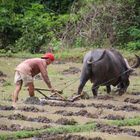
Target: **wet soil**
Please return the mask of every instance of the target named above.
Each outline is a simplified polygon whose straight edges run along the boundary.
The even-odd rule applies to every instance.
[[[108,95],[98,95],[96,99],[103,100],[108,100],[113,99],[113,97]]]
[[[47,118],[48,117],[39,116],[36,118],[30,118],[32,117],[27,118],[27,121],[37,122],[46,123],[51,123],[53,121]]]
[[[27,120],[27,117],[18,113],[18,114],[9,115],[8,118],[8,119],[13,120]]]
[[[51,120],[46,117],[42,116],[38,116],[37,118],[27,117],[23,115],[18,113],[19,114],[10,115],[9,114],[8,119],[13,120],[22,120],[34,122],[48,123],[51,123],[53,121]]]
[[[90,113],[86,110],[81,110],[79,111],[74,113],[75,116],[83,116],[91,118],[98,118],[98,114],[94,114]]]
[[[136,131],[135,129],[123,128],[118,127],[116,126],[112,126],[105,124],[98,123],[96,126],[96,129],[102,132],[105,132],[110,134],[114,134],[127,133],[129,135],[140,137],[140,131]]]
[[[63,125],[74,125],[78,123],[73,119],[61,118],[57,120],[56,123]]]
[[[110,114],[101,118],[104,118],[102,119],[115,120],[124,120],[126,118],[123,116]]]
[[[12,106],[8,106],[0,105],[0,110],[14,110],[14,107]]]
[[[127,98],[123,101],[126,102],[128,102],[134,104],[140,104],[140,99],[137,99]]]
[[[61,101],[63,102],[58,102],[48,101],[44,101],[40,104],[46,105],[55,106],[70,107],[77,107],[82,108],[86,107],[83,103],[79,103],[69,102],[66,101],[66,102]]]
[[[68,74],[75,74],[80,72],[82,71],[78,68],[74,67],[68,67],[70,68],[65,70],[61,73],[65,75]]]
[[[22,107],[18,110],[29,112],[44,112],[44,109],[39,109],[33,106],[28,107],[26,106]]]
[[[124,111],[130,112],[131,111],[135,111],[139,112],[140,110],[140,108],[136,107],[132,105],[125,105],[117,107],[111,104],[103,105],[105,104],[96,104],[94,103],[87,105],[91,107],[92,106],[96,108],[100,108],[113,109],[115,111],[123,110]]]
[[[111,109],[115,108],[115,106],[111,104],[103,105],[105,104],[98,104],[92,103],[87,106],[91,107],[92,106],[96,108],[102,108]]]
[[[83,136],[78,135],[64,134],[65,135],[59,134],[42,134],[44,135],[39,135],[39,136],[32,138],[35,140],[104,140],[106,139],[102,139],[101,137],[88,138]]]
[[[31,127],[24,127],[18,124],[12,124],[9,126],[0,124],[0,130],[13,131],[26,130],[30,131],[34,130],[38,130]]]
[[[38,118],[27,117],[18,113],[19,114],[10,115],[9,114],[8,119],[13,120],[22,120],[34,122],[45,123],[53,123],[53,121],[52,120],[47,118],[48,117],[40,116],[36,117]],[[74,125],[78,123],[73,119],[59,118],[61,119],[58,119],[55,123],[63,125]]]
[[[136,95],[140,96],[140,92],[132,92],[132,95],[135,95],[138,96]]]
[[[134,111],[135,111],[139,112],[140,110],[140,108],[136,107],[132,105],[123,105],[125,106],[115,107],[114,110],[117,111],[121,110],[129,112]]]
[[[63,110],[59,110],[54,113],[55,114],[60,114],[64,116],[71,116],[75,114],[71,111],[67,112],[69,111]]]
[[[0,104],[1,115],[0,116],[0,130],[6,130],[2,132],[7,134],[11,131],[24,130],[33,130],[44,128],[53,127],[55,130],[55,126],[70,125],[75,125],[76,123],[81,124],[85,124],[89,122],[97,120],[99,123],[108,122],[108,120],[122,120],[126,118],[133,118],[137,116],[139,117],[140,108],[139,105],[139,99],[140,93],[138,88],[140,83],[135,83],[135,79],[133,79],[138,77],[132,77],[133,87],[128,89],[129,94],[125,94],[121,97],[117,97],[112,94],[104,94],[104,91],[102,90],[103,94],[98,95],[98,97],[94,99],[84,100],[74,101],[76,102],[71,102],[57,101],[47,100],[43,102],[39,101],[37,98],[27,99],[24,103],[19,102],[23,99],[25,100],[25,96],[28,94],[20,94],[21,98],[19,100],[18,109],[16,110],[11,106],[11,102],[8,98],[12,95],[9,95],[11,87],[1,86],[1,91],[3,96]],[[90,132],[86,132],[87,136],[96,137],[90,133],[98,133],[108,136],[107,132],[112,134],[112,140],[115,134],[125,133],[129,139],[131,139],[132,135],[135,136],[134,139],[138,139],[139,133],[139,125],[134,125],[133,127],[127,126],[119,127],[112,126],[100,124],[99,126],[97,123],[97,131]],[[79,64],[71,65],[72,64],[61,65],[60,67],[61,62],[58,62],[55,69],[55,65],[52,66],[52,69],[57,70],[53,73],[57,72],[57,74],[64,73],[57,77],[51,76],[53,83],[54,81],[54,86],[58,84],[59,80],[67,85],[68,78],[70,80],[75,79],[81,72],[76,68],[81,68]],[[78,135],[66,135],[62,130],[61,134],[51,134],[45,133],[38,137],[34,137],[34,139],[47,140],[89,140],[89,138],[80,136],[85,132],[79,132]],[[65,95],[70,96],[71,98],[71,93],[76,91],[76,89],[79,83],[76,82],[64,91]],[[35,79],[42,80],[41,76],[39,74]],[[103,140],[99,137],[90,139],[93,140]],[[6,80],[3,73],[0,79]],[[61,89],[63,85],[60,83],[58,87],[55,87]],[[37,82],[39,87],[42,87],[41,83]],[[10,82],[13,78],[8,76]],[[40,105],[44,105],[41,109]],[[18,112],[22,114],[14,114]],[[86,88],[91,85],[87,83],[88,85]],[[72,68],[71,66],[77,66]],[[24,90],[23,93],[27,93]],[[62,115],[56,115],[60,113]],[[101,135],[95,135],[98,136],[103,136]],[[101,133],[105,131],[106,133]],[[117,134],[115,137],[118,137]],[[74,120],[70,119],[74,118]],[[116,138],[114,139],[120,139]]]
[[[23,102],[26,104],[35,104],[40,105],[40,101],[38,97],[29,97]]]
[[[60,114],[64,116],[82,116],[92,118],[98,118],[98,114],[94,114],[90,113],[86,110],[81,110],[77,112],[73,112],[71,111],[69,112],[65,110],[58,110],[60,111],[56,111],[55,114]]]

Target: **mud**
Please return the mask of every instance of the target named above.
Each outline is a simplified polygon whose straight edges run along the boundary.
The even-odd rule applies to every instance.
[[[126,118],[123,116],[110,114],[101,118],[104,118],[102,119],[115,120],[124,120]]]
[[[135,95],[138,96],[136,95],[140,96],[140,92],[132,92],[132,95]]]
[[[8,119],[13,120],[27,120],[27,117],[18,113],[18,114],[9,115],[8,118]]]
[[[27,130],[29,131],[38,130],[31,127],[24,127],[18,124],[11,124],[10,126],[4,125],[1,124],[0,126],[0,130],[10,131],[14,131]]]
[[[23,102],[26,104],[35,104],[40,105],[40,101],[38,97],[29,97]]]
[[[28,107],[26,106],[22,107],[18,110],[29,112],[44,112],[44,109],[39,109],[33,106]]]
[[[91,118],[98,118],[98,114],[94,114],[90,113],[86,110],[81,110],[73,114],[76,116],[83,116]]]
[[[103,100],[109,100],[114,98],[108,95],[98,95],[96,99]]]
[[[42,101],[41,105],[42,104],[45,105],[56,106],[69,107],[77,107],[82,108],[86,107],[83,103],[79,103],[69,102],[58,102],[46,101]]]
[[[81,110],[77,112],[74,112],[70,111],[70,112],[63,110],[58,110],[60,111],[56,111],[55,114],[60,114],[64,116],[82,116],[92,118],[98,118],[98,114],[92,114],[90,113],[86,110]]]
[[[74,125],[78,123],[73,119],[69,119],[71,120],[65,118],[61,118],[56,121],[57,124],[66,125]]]
[[[105,132],[110,134],[114,134],[127,133],[129,135],[140,137],[140,131],[136,131],[135,129],[123,128],[118,127],[114,126],[112,126],[105,124],[98,123],[96,126],[96,129],[102,132]]]
[[[71,116],[75,114],[71,111],[67,112],[69,111],[63,110],[59,110],[54,113],[56,114],[60,114],[64,116]]]
[[[140,110],[140,108],[136,107],[132,105],[126,105],[122,106],[114,108],[115,112],[116,111],[122,110],[128,112],[132,111],[136,111],[139,112]]]
[[[106,139],[102,139],[101,137],[88,138],[83,136],[78,135],[64,134],[65,135],[59,134],[42,134],[44,135],[40,135],[38,136],[33,138],[33,140],[104,140]]]
[[[65,75],[70,74],[75,74],[80,72],[82,71],[78,68],[74,67],[68,67],[70,68],[65,70],[61,73]]]
[[[46,117],[40,116],[36,117],[38,118],[27,117],[18,113],[19,114],[10,115],[9,114],[8,119],[13,120],[22,120],[35,122],[48,123],[54,122]]]
[[[31,117],[26,119],[26,121],[40,122],[43,123],[51,123],[53,121],[47,118],[48,117],[39,116],[36,118],[31,118]]]
[[[128,102],[134,104],[140,104],[140,99],[135,99],[127,98],[123,101],[126,102]]]
[[[131,111],[135,111],[139,112],[140,110],[140,108],[136,107],[132,105],[125,105],[117,107],[113,106],[115,105],[107,104],[108,105],[101,104],[97,104],[93,103],[88,105],[90,108],[92,106],[96,108],[100,108],[113,109],[115,111],[119,111],[120,110],[130,112]]]
[[[105,105],[101,104],[97,104],[93,103],[88,105],[90,108],[92,106],[96,108],[102,108],[111,109],[115,108],[115,106],[110,104]]]
[[[14,110],[14,107],[12,106],[8,106],[0,105],[0,110]]]

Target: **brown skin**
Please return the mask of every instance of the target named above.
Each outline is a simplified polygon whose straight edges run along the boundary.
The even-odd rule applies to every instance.
[[[12,95],[13,105],[14,108],[18,108],[16,107],[16,103],[18,100],[18,96],[23,84],[23,81],[22,80],[18,82],[17,81],[15,89]],[[34,89],[35,91],[34,87],[34,83],[32,82],[27,84],[27,89],[29,93],[30,98],[31,97],[35,96]],[[52,63],[53,62],[49,59],[45,59],[47,64],[48,65]],[[52,93],[55,91],[57,91],[52,87],[53,86],[49,87]]]

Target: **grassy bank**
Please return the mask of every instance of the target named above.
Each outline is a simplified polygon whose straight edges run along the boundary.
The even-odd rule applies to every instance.
[[[87,51],[88,52],[90,50],[92,50],[92,48],[74,48],[72,49],[61,49],[60,51],[56,51],[54,52],[56,60],[57,58],[57,60],[61,60],[65,61],[63,60],[70,61],[68,60],[72,61],[81,62],[83,57]],[[14,53],[10,53],[9,52],[5,53],[0,53],[0,57],[7,57],[22,58],[28,58],[41,57],[42,55],[42,53],[38,54],[33,54],[25,52]],[[118,50],[120,51],[122,55],[128,59],[129,59],[133,58],[135,54],[139,55],[140,57],[140,51],[136,51],[122,50]]]

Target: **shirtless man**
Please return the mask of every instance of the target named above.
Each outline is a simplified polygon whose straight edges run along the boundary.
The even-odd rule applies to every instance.
[[[12,95],[13,103],[13,107],[17,108],[16,107],[16,101],[17,103],[19,93],[23,84],[24,84],[25,87],[26,85],[30,96],[31,97],[35,95],[34,92],[34,88],[33,77],[38,74],[41,73],[42,77],[44,81],[47,85],[51,92],[54,92],[55,90],[52,86],[48,76],[47,70],[46,70],[48,65],[52,63],[54,60],[54,55],[51,53],[46,53],[40,58],[36,58],[28,59],[19,64],[16,68],[14,81],[16,86],[15,85],[15,89]]]

